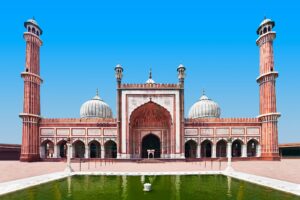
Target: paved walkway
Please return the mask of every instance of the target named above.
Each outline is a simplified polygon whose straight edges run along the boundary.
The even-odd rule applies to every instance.
[[[220,163],[216,161],[214,162],[200,162],[176,162],[154,163],[131,163],[123,162],[105,163],[93,162],[80,164],[78,163],[72,163],[72,166],[75,171],[80,171],[103,172],[179,172],[188,171],[192,172],[207,171],[218,171],[226,168],[226,162]],[[300,184],[300,175],[299,171],[300,167],[300,159],[284,159],[280,161],[243,161],[233,162],[233,168],[237,171],[255,175],[267,177],[290,182]],[[66,163],[64,162],[47,162],[23,163],[16,161],[0,161],[0,183],[29,177],[42,175],[57,172],[61,172],[65,169]]]

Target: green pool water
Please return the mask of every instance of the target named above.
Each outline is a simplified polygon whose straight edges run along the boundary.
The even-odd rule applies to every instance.
[[[252,184],[246,182],[220,175],[194,175],[190,176],[75,176],[34,187],[3,196],[0,196],[0,200],[77,200],[151,200],[209,200],[285,200],[299,200],[300,198],[289,194]],[[143,192],[143,182],[148,182],[152,183],[153,190],[150,192]]]

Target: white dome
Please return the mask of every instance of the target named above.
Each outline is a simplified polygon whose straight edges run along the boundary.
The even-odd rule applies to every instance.
[[[263,26],[265,24],[272,22],[272,20],[267,18],[265,18],[260,24],[259,26]]]
[[[98,92],[97,95],[92,99],[86,102],[81,106],[80,113],[81,118],[112,118],[112,111],[108,104],[107,104],[98,96]]]
[[[29,19],[25,22],[30,23],[31,23],[37,26],[39,26],[35,19],[33,18],[31,19]]]
[[[145,82],[148,84],[155,84],[155,81],[151,78],[150,78]]]
[[[215,102],[210,99],[205,95],[202,95],[202,96],[199,101],[194,104],[189,111],[188,119],[189,118],[193,119],[198,118],[219,118],[221,113],[219,105]]]

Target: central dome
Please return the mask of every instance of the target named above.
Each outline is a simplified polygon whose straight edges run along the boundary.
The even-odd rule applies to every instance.
[[[219,118],[221,113],[219,105],[215,102],[210,99],[205,95],[203,94],[198,102],[197,102],[193,105],[189,111],[188,119],[189,118],[193,119],[200,118]]]
[[[107,104],[99,97],[98,92],[97,92],[96,96],[92,99],[86,102],[81,106],[80,113],[81,118],[112,118],[112,111],[108,104]]]

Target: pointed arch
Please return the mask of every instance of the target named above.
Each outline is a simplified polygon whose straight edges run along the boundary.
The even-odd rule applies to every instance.
[[[224,139],[222,139],[218,141],[216,145],[216,153],[217,157],[226,157],[227,155],[227,141]]]
[[[90,141],[88,145],[89,147],[89,158],[101,158],[101,146],[100,142],[97,141],[97,140],[94,140]]]
[[[244,144],[242,140],[238,139],[235,139],[232,144],[232,157],[241,157],[242,155],[242,145]]]
[[[141,157],[144,158],[148,158],[148,150],[154,150],[154,153],[153,158],[160,158],[161,151],[160,138],[154,134],[151,133],[146,135],[142,138],[142,142]]]
[[[211,158],[212,156],[212,147],[213,143],[209,140],[207,139],[203,141],[202,140],[201,147],[201,158]]]
[[[196,158],[197,156],[197,146],[198,146],[196,141],[191,139],[187,141],[186,140],[185,147],[185,158]]]
[[[256,157],[257,155],[258,147],[259,143],[256,139],[252,139],[248,141],[247,144],[247,156],[250,157]]]
[[[39,155],[43,158],[53,158],[54,156],[54,143],[50,140],[48,139],[44,141],[41,144],[41,152],[40,154],[42,155]]]
[[[172,120],[170,112],[162,106],[150,100],[150,101],[146,103],[141,105],[135,109],[133,111],[130,116],[129,121],[129,127],[128,148],[129,152],[132,156],[137,158],[144,157],[145,153],[142,144],[142,137],[146,135],[151,133],[156,134],[159,138],[160,143],[160,147],[154,157],[159,157],[164,154],[171,154],[171,140]]]
[[[117,158],[117,146],[116,142],[113,141],[113,140],[110,140],[106,141],[104,145],[105,153],[105,158]]]
[[[66,158],[67,156],[67,149],[68,151],[67,145],[67,141],[64,139],[62,139],[56,143],[58,150],[58,157],[62,158]]]
[[[85,156],[85,145],[83,141],[81,140],[77,140],[73,142],[73,150],[74,148],[73,154],[74,152],[73,157],[78,158],[84,158]]]
[[[159,126],[160,125],[166,126],[170,127],[171,125],[172,118],[170,113],[167,109],[160,105],[152,101],[150,101],[146,103],[141,105],[132,111],[129,122],[131,127],[137,126],[141,126],[148,125],[142,122],[151,123],[150,125],[156,125],[153,123],[157,122]],[[155,119],[157,120],[152,120]]]

